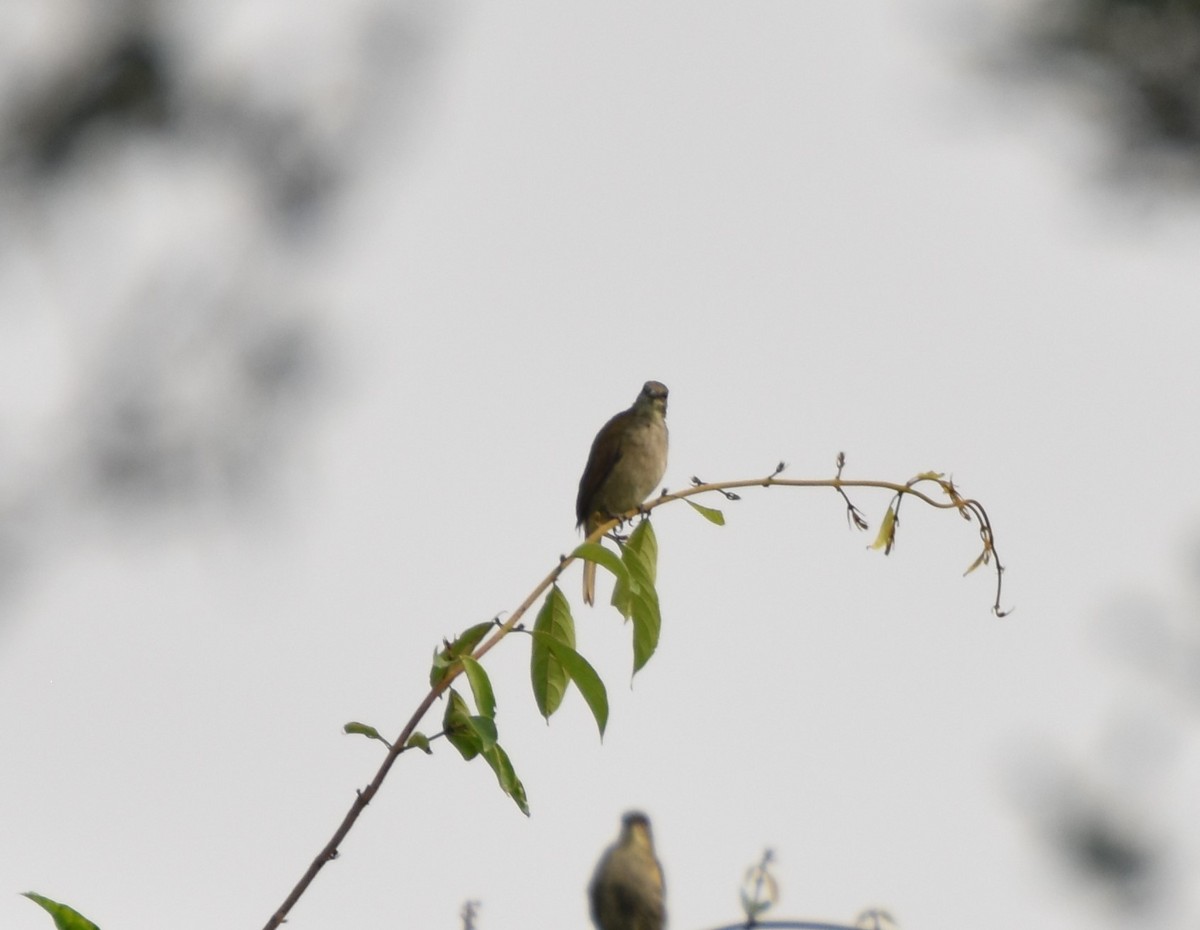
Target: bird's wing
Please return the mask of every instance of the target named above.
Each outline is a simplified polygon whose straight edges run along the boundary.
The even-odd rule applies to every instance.
[[[612,472],[622,455],[623,420],[628,416],[627,410],[612,417],[597,434],[590,451],[588,461],[581,479],[576,504],[577,526],[585,525],[592,512],[591,503]]]

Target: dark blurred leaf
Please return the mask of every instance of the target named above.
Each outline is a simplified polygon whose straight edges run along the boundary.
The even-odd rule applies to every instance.
[[[131,23],[123,34],[104,39],[41,84],[30,88],[17,110],[11,133],[13,146],[42,171],[56,171],[69,162],[86,134],[102,124],[160,128],[166,125],[174,107],[172,78],[167,67],[169,59],[157,37],[142,29],[142,24]]]
[[[1087,93],[1089,109],[1105,113],[1117,143],[1120,167],[1141,179],[1160,182],[1167,178],[1187,178],[1194,184],[1200,183],[1200,5],[1194,0],[1065,0],[1032,5],[1032,19],[1025,31],[1022,51],[1029,57],[1022,72],[1040,68],[1044,77],[1076,83]]]
[[[1068,813],[1063,822],[1059,839],[1064,849],[1080,871],[1118,890],[1125,895],[1136,895],[1157,864],[1156,857],[1149,845],[1130,828],[1121,826],[1101,809],[1080,809]]]

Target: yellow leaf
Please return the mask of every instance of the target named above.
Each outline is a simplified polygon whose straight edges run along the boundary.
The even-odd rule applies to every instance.
[[[973,572],[981,566],[988,563],[989,559],[990,550],[985,548],[964,573],[964,577]]]
[[[882,549],[888,554],[894,542],[896,515],[894,507],[889,506],[881,525],[876,539],[870,548],[877,550]]]

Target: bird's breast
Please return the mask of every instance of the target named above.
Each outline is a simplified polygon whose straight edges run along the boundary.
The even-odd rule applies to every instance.
[[[647,420],[634,423],[623,438],[620,458],[612,473],[604,491],[606,509],[611,513],[624,512],[642,503],[656,488],[666,471],[668,440],[666,425],[660,420]]]

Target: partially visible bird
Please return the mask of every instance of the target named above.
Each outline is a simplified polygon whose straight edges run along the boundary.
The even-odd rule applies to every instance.
[[[644,813],[633,811],[624,815],[620,834],[616,842],[606,850],[599,862],[589,888],[592,919],[598,930],[664,930],[666,919],[663,873],[655,853],[649,820]]]
[[[666,470],[668,445],[668,430],[665,422],[668,388],[658,381],[647,381],[631,407],[612,417],[601,429],[594,439],[585,469],[580,481],[576,505],[577,528],[582,527],[588,536],[602,523],[642,504],[660,482]],[[596,565],[592,562],[584,562],[583,594],[585,603],[594,604]]]

